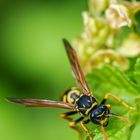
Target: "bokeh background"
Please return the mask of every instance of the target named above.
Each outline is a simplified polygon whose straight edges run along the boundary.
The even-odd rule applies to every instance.
[[[73,0],[69,1],[63,0],[27,0],[29,1],[23,0],[19,1],[13,0],[0,0],[0,16],[1,20],[0,25],[0,140],[54,140],[58,139],[63,140],[79,139],[77,133],[69,128],[66,121],[59,118],[59,113],[67,111],[60,109],[38,109],[26,108],[22,106],[10,103],[5,100],[6,97],[33,98],[44,98],[56,100],[59,100],[65,90],[76,84],[71,74],[70,66],[62,43],[62,38],[66,38],[71,41],[71,40],[82,32],[82,23],[81,12],[87,9],[87,0]],[[140,126],[138,125],[134,131],[132,138],[132,140],[137,140],[139,137]]]

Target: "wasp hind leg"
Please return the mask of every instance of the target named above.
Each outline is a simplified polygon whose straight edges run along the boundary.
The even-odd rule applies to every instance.
[[[76,111],[69,111],[71,112],[64,113],[60,115],[60,117],[69,121],[69,127],[70,127],[78,132],[81,140],[84,140],[84,135],[83,137],[82,131],[79,126],[76,125],[76,124],[84,119],[84,117],[82,116],[79,118],[75,120],[73,120],[70,116],[75,114],[78,112]]]
[[[105,104],[108,98],[111,97],[124,106],[129,109],[134,110],[135,110],[135,108],[131,106],[130,106],[125,102],[119,98],[110,93],[107,93],[104,98],[102,102],[101,103],[101,104]]]
[[[89,130],[86,125],[86,124],[90,122],[89,118],[88,120],[84,120],[80,122],[81,125],[84,130],[88,136],[90,140],[93,140],[92,136]]]

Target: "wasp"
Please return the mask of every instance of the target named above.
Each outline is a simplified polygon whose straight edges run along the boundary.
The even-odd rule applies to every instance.
[[[93,139],[91,134],[87,126],[88,123],[90,122],[94,124],[99,125],[103,134],[104,140],[107,140],[107,135],[105,131],[105,128],[108,124],[110,116],[111,117],[116,117],[123,121],[127,124],[128,122],[126,119],[121,116],[111,113],[111,106],[110,104],[106,104],[108,98],[111,97],[124,106],[129,109],[133,109],[134,108],[130,106],[119,98],[110,93],[107,93],[101,102],[100,104],[93,95],[88,85],[83,72],[79,63],[78,58],[75,51],[70,44],[66,39],[63,39],[64,44],[67,55],[71,65],[72,71],[77,83],[77,87],[71,87],[73,88],[67,90],[64,94],[61,101],[57,101],[42,99],[27,99],[11,98],[7,98],[8,100],[9,101],[17,103],[22,104],[29,107],[41,107],[60,108],[67,109],[70,111],[60,115],[60,117],[69,121],[69,126],[77,131],[80,135],[82,140],[84,139],[81,128],[85,131],[90,140],[92,140]],[[78,113],[80,115],[79,118],[74,120],[71,116]],[[76,124],[80,123],[82,127],[80,127]]]

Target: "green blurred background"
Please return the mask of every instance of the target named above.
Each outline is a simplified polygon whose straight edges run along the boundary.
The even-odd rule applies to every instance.
[[[87,10],[87,0],[73,0],[69,1],[63,0],[40,0],[28,1],[24,0],[20,1],[8,0],[0,1],[0,15],[1,19],[0,26],[0,93],[0,140],[56,140],[54,139],[67,140],[78,139],[78,135],[67,126],[67,122],[59,118],[59,113],[67,111],[60,109],[39,109],[25,108],[25,107],[7,102],[3,99],[6,97],[33,98],[44,98],[56,100],[59,100],[64,90],[76,84],[71,74],[70,66],[62,43],[62,38],[66,38],[71,41],[71,40],[82,32],[82,19],[81,14],[83,10]],[[133,140],[138,139],[138,131],[140,130],[139,125],[133,134]]]

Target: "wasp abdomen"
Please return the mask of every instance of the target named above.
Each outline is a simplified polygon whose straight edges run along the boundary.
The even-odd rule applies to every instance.
[[[76,87],[72,87],[72,88],[67,90],[64,94],[61,100],[66,103],[75,104],[75,102],[80,96],[82,94],[80,90]]]

